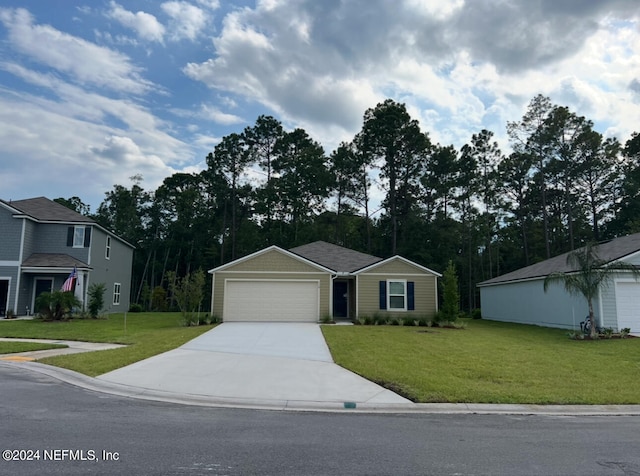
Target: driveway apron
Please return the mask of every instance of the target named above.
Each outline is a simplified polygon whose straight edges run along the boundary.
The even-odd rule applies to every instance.
[[[100,380],[133,387],[183,395],[207,396],[239,403],[285,404],[289,402],[312,403],[330,403],[407,404],[408,400],[335,364],[318,325],[305,323],[257,323],[240,322],[222,324],[176,349],[99,376]]]

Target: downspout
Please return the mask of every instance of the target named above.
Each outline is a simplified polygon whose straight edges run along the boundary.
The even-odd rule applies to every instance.
[[[22,268],[21,263],[23,262],[24,246],[25,237],[26,219],[22,218],[22,229],[21,234],[20,249],[19,253],[17,275],[15,291],[14,304],[13,310],[16,312],[16,315],[20,315],[18,308],[20,290],[21,282]]]

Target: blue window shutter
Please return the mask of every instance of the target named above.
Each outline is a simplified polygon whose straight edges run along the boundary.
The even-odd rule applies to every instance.
[[[415,283],[410,281],[411,282],[407,282],[407,309],[410,310],[415,310],[415,302],[414,297],[415,293],[414,289],[415,287]]]
[[[382,311],[387,309],[387,300],[386,285],[386,281],[379,281],[379,307]]]
[[[87,227],[89,226],[85,227],[84,242],[84,247],[88,247],[90,246],[91,232],[91,227]]]
[[[67,245],[68,247],[72,247],[73,246],[74,234],[74,227],[72,226],[70,227],[68,227],[67,240]]]

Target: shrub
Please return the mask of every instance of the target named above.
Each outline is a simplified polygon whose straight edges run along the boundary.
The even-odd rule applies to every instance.
[[[16,318],[16,315],[13,309],[7,309],[6,312],[5,318],[7,319],[11,319]]]
[[[143,309],[141,305],[137,303],[133,303],[130,305],[129,312],[134,313],[139,313],[143,311]]]
[[[90,317],[96,319],[104,306],[104,294],[106,290],[106,285],[103,283],[94,283],[89,286],[88,291],[88,310]]]
[[[613,328],[609,327],[610,328],[604,328],[602,332],[603,337],[607,339],[611,339],[613,336]]]
[[[70,312],[74,307],[78,307],[82,304],[75,296],[73,292],[51,291],[53,292],[45,292],[36,297],[35,306],[39,317],[46,321],[67,320],[70,316]]]
[[[473,309],[471,313],[471,318],[474,319],[479,320],[477,319],[482,319],[481,309],[477,308],[475,309]]]
[[[625,338],[630,334],[631,330],[630,328],[624,328],[620,330],[620,338]]]

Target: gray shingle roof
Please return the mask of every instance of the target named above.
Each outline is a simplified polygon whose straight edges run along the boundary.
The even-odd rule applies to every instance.
[[[87,264],[66,254],[40,253],[34,253],[24,260],[21,267],[64,268],[73,268],[74,266],[78,268],[90,268]]]
[[[480,283],[477,285],[481,286],[545,277],[550,274],[556,272],[562,273],[576,271],[567,264],[567,257],[569,253],[563,254],[546,260]],[[598,257],[608,263],[609,262],[620,259],[636,252],[640,251],[640,233],[617,238],[610,241],[601,243],[597,246],[596,251]]]
[[[289,251],[300,256],[337,272],[353,272],[362,268],[383,260],[381,258],[322,241],[317,241],[290,249]]]
[[[49,221],[79,223],[95,223],[93,220],[49,199],[45,197],[38,197],[29,199],[12,201],[10,202],[2,201],[7,205],[39,221]]]

